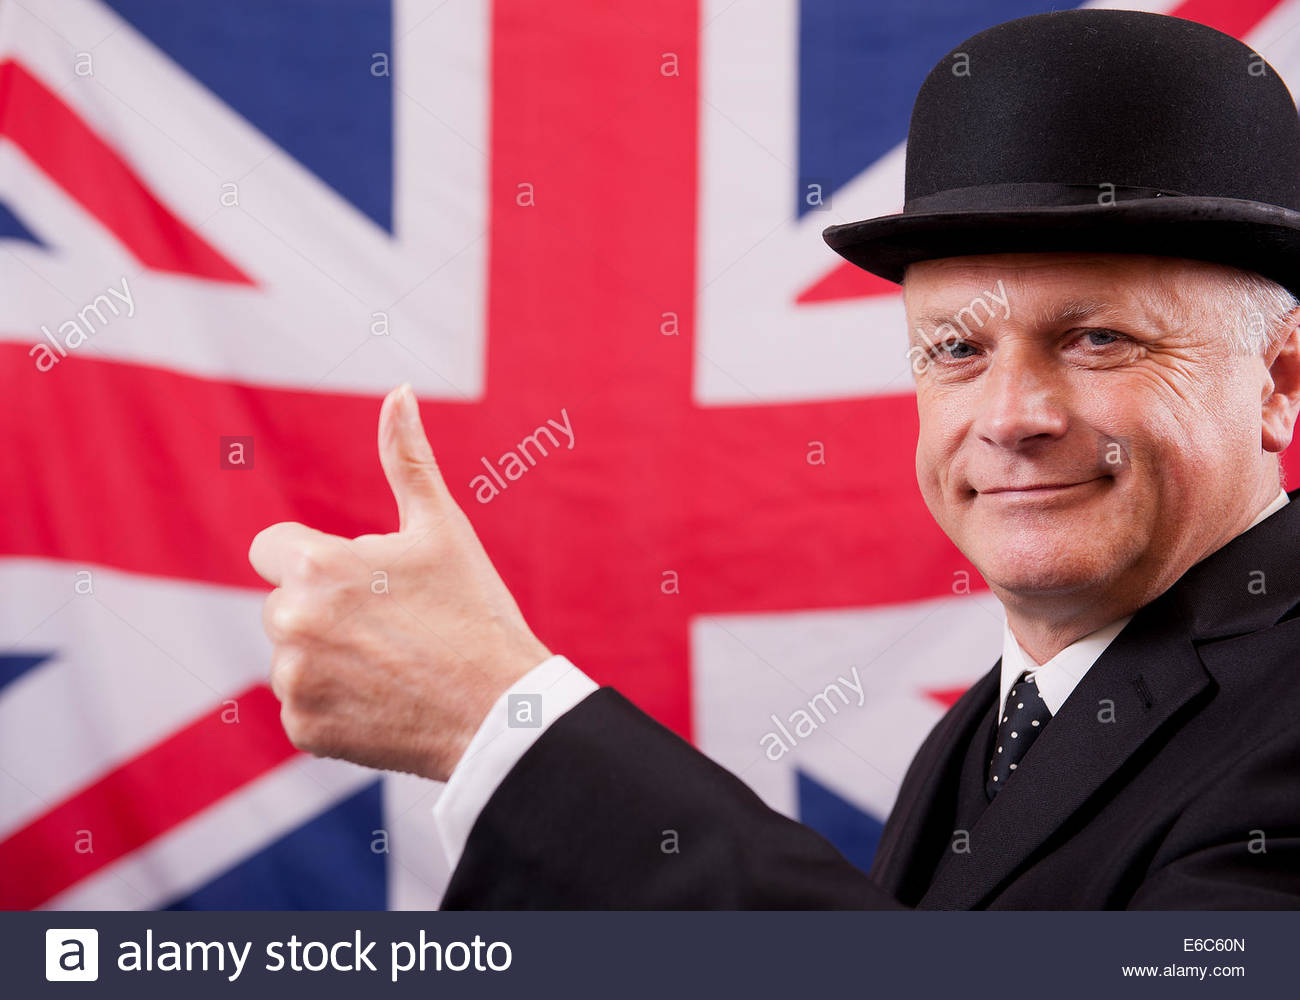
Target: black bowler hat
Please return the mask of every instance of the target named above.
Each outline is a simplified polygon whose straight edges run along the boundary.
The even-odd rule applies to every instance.
[[[826,243],[847,260],[881,277],[900,283],[907,264],[921,260],[971,254],[1055,250],[1147,253],[1219,262],[1263,274],[1300,296],[1300,117],[1286,83],[1254,50],[1228,35],[1190,20],[1142,12],[1105,9],[1076,9],[1018,18],[982,31],[960,44],[930,71],[913,106],[906,149],[905,199],[902,213],[833,226],[822,232]]]

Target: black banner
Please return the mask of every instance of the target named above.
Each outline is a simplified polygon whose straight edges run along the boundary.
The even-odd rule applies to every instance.
[[[940,988],[987,996],[1009,980],[1040,984],[1049,997],[1162,996],[1293,996],[1300,913],[1222,912],[745,913],[157,912],[131,913],[0,913],[4,997],[91,995],[144,997],[277,996],[306,988],[312,997],[401,996],[514,997],[540,990],[545,996],[656,997],[860,997],[931,996]]]

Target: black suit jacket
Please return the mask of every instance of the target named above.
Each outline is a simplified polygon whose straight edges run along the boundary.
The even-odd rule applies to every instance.
[[[444,899],[445,908],[997,908],[1300,908],[1300,504],[1296,490],[1286,506],[1191,568],[1175,585],[1136,614],[1083,678],[1033,744],[1013,778],[990,805],[982,789],[997,722],[1000,662],[953,705],[924,741],[904,778],[868,877],[852,866],[823,837],[767,808],[743,783],[605,687],[556,721],[515,766],[479,816]]]

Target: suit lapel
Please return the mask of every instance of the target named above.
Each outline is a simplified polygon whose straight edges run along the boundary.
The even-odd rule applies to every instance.
[[[1015,777],[981,814],[970,831],[969,852],[946,852],[919,907],[938,909],[974,909],[1044,847],[1079,808],[1111,779],[1119,780],[1124,764],[1185,706],[1210,687],[1211,679],[1196,650],[1195,642],[1258,630],[1274,624],[1295,603],[1300,584],[1300,569],[1294,555],[1300,535],[1300,505],[1293,490],[1291,503],[1193,566],[1169,590],[1139,611],[1086,674],[1028,751]]]
[[[947,852],[920,907],[939,909],[972,909],[1009,877],[1064,824],[1174,714],[1208,686],[1209,679],[1189,639],[1148,632],[1128,635],[1136,617],[1088,672],[1030,748],[1012,780],[987,807],[971,827],[967,852]]]

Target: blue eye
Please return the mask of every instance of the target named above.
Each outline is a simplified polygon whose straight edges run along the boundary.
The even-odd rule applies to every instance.
[[[1107,346],[1111,343],[1117,342],[1121,336],[1109,330],[1089,330],[1086,335],[1091,339],[1099,336],[1111,338],[1103,343],[1098,343],[1092,339],[1092,346]]]
[[[971,356],[971,354],[959,355],[954,352],[964,348],[974,353],[974,348],[964,341],[955,341],[941,346],[941,350],[945,351],[948,357],[958,360],[963,360]]]

